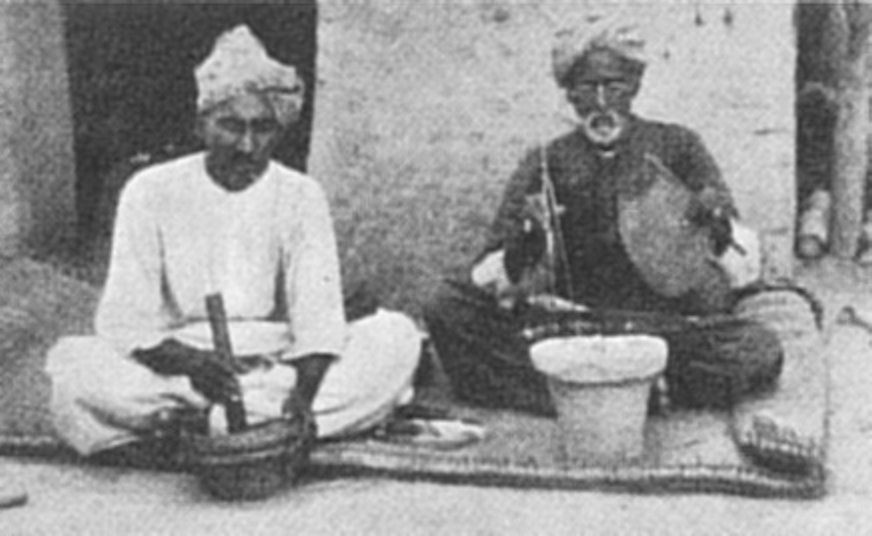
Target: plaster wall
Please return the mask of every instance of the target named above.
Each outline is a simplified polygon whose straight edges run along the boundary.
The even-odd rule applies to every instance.
[[[74,227],[74,160],[72,146],[72,129],[63,38],[63,27],[59,4],[55,2],[1,2],[0,8],[0,129],[0,255],[9,256],[29,252],[42,252],[55,246],[72,234]]]
[[[674,3],[591,2],[435,1],[416,3],[381,0],[325,0],[320,5],[318,83],[310,172],[325,183],[331,195],[348,279],[375,279],[397,305],[406,306],[443,273],[473,259],[510,171],[527,149],[573,127],[573,115],[551,78],[550,49],[555,31],[591,14],[618,11],[641,24],[652,59],[636,109],[642,116],[686,124],[699,132],[720,164],[746,221],[763,232],[769,276],[789,275],[793,266],[791,250],[794,214],[794,96],[795,42],[792,3]]]

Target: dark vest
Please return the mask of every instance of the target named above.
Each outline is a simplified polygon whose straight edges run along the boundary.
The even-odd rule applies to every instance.
[[[628,309],[643,311],[670,311],[693,312],[693,305],[685,300],[668,299],[660,296],[648,287],[626,253],[619,234],[617,206],[619,194],[631,191],[646,153],[658,157],[682,180],[689,180],[686,170],[693,166],[685,160],[695,158],[693,152],[688,153],[684,137],[686,130],[670,125],[634,120],[627,134],[610,153],[605,153],[589,142],[582,132],[576,131],[550,144],[547,151],[548,170],[556,191],[557,200],[565,209],[560,221],[565,243],[574,298],[579,302],[594,307]],[[567,270],[558,270],[557,288],[568,298]],[[699,156],[711,160],[707,154]]]

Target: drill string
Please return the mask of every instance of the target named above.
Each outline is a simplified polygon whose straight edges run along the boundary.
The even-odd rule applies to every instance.
[[[545,220],[545,231],[548,238],[547,254],[549,262],[555,270],[562,270],[566,287],[566,297],[575,304],[574,286],[562,229],[555,188],[550,173],[550,167],[548,162],[547,147],[543,142],[539,146],[540,158],[540,175],[542,186],[541,194],[544,198]],[[552,293],[556,294],[556,280],[551,280],[550,284]]]

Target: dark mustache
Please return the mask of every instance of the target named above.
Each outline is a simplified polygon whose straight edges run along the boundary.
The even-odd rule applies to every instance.
[[[256,163],[255,158],[251,155],[247,153],[238,152],[230,153],[228,160],[231,164],[236,165],[253,165]]]

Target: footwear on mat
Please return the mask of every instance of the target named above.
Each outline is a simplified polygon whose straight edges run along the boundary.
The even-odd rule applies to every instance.
[[[25,505],[28,499],[28,495],[24,489],[15,483],[9,481],[5,479],[0,480],[0,509],[4,508],[8,508]]]
[[[413,402],[413,403],[397,407],[393,412],[392,419],[398,420],[409,419],[449,419],[451,414],[450,410],[444,407],[421,403]]]
[[[778,473],[798,476],[806,476],[823,467],[822,455],[820,449],[814,441],[799,437],[792,429],[777,422],[772,418],[754,415],[749,426],[737,431],[736,440],[742,454],[757,465]]]
[[[377,440],[392,443],[441,450],[453,450],[468,446],[481,441],[485,436],[485,427],[480,423],[471,420],[444,418],[411,418],[405,419],[395,418],[376,428],[372,437]]]

